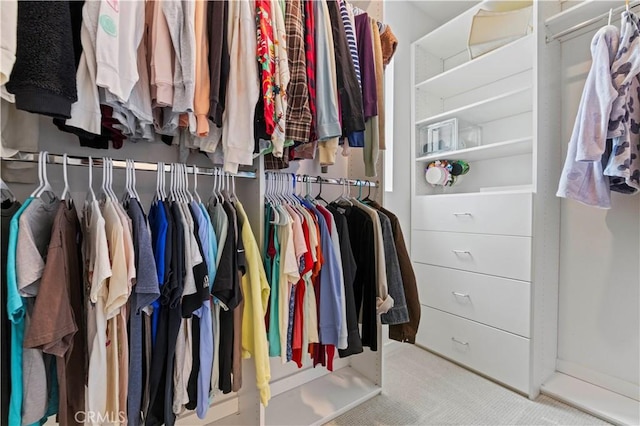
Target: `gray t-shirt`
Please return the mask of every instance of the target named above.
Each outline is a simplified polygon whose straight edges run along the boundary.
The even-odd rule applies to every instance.
[[[22,297],[36,297],[45,265],[47,251],[54,219],[60,203],[59,199],[50,200],[46,198],[37,198],[32,201],[19,218],[19,229],[16,256],[16,267],[18,288]]]
[[[45,264],[53,223],[60,203],[60,199],[50,199],[46,193],[42,198],[34,198],[19,218],[19,228],[16,252],[16,267],[18,288],[22,296],[27,298],[26,307],[25,336],[28,332],[35,298],[38,292]],[[51,378],[51,371],[55,371],[55,363],[51,356],[44,357],[41,349],[24,348],[23,353],[23,424],[31,424],[39,421],[47,414],[49,387],[47,377]],[[53,363],[53,370],[46,369],[49,362]]]

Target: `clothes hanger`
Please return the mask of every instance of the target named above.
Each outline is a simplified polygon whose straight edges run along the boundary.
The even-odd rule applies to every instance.
[[[128,202],[130,199],[135,198],[132,188],[131,177],[131,165],[129,159],[125,159],[125,191],[121,199],[123,204]]]
[[[184,173],[183,174],[182,164],[178,163],[177,165],[176,163],[176,182],[180,201],[183,203],[186,203],[188,199],[184,189],[184,183],[183,179]]]
[[[108,158],[108,177],[109,175],[108,184],[108,188],[111,195],[113,201],[117,201],[117,196],[114,189],[113,188],[113,160],[110,158]]]
[[[68,176],[67,171],[67,153],[63,154],[63,173],[64,187],[63,192],[60,198],[62,201],[66,200],[67,195],[69,192]]]
[[[156,189],[155,194],[152,201],[152,204],[155,204],[162,199],[162,196],[160,188],[161,176],[161,171],[162,169],[161,162],[157,162],[156,185]]]
[[[342,191],[339,197],[334,200],[334,203],[340,204],[341,203],[347,204],[351,206],[353,206],[353,205],[352,201],[348,198],[348,194],[346,190],[347,186],[347,181],[343,178],[340,179],[340,180],[342,187]]]
[[[173,202],[174,201],[176,200],[174,188],[174,165],[170,163],[170,181],[169,196],[169,200]]]
[[[321,176],[317,176],[317,182],[319,185],[319,192],[314,199],[315,200],[324,202],[326,206],[327,205],[329,204],[322,196],[322,189],[323,179]]]
[[[34,198],[37,196],[36,195],[43,186],[42,167],[43,153],[41,150],[38,155],[38,185],[35,189],[31,194],[30,197]]]
[[[198,179],[197,181],[198,173],[198,169],[194,164],[193,168],[194,182],[194,186],[193,193],[198,203],[198,204],[202,204],[202,200],[198,192],[197,191]]]
[[[286,188],[286,195],[289,202],[292,206],[294,206],[298,204],[298,199],[297,199],[295,194],[296,184],[296,180],[297,180],[296,176],[293,172],[290,179],[288,173],[286,176],[285,174],[287,187]]]
[[[92,187],[93,175],[93,161],[92,156],[88,156],[89,176],[89,190],[86,197],[85,201],[87,201],[92,202],[96,200],[96,197],[94,191]]]
[[[193,202],[195,201],[195,197],[194,197],[192,192],[189,189],[189,182],[188,178],[189,174],[188,173],[188,168],[184,163],[183,165],[184,178],[185,186],[185,190],[189,198],[189,202]]]
[[[131,168],[132,188],[136,200],[140,201],[140,197],[137,191],[137,185],[136,172],[135,161],[131,159],[130,158]]]
[[[57,198],[48,180],[46,165],[48,161],[48,152],[44,150],[42,158],[43,159],[42,164],[42,178],[45,185],[40,189],[36,195],[36,198],[40,198],[46,193],[51,199],[47,201],[52,202]]]
[[[162,199],[163,200],[167,200],[168,198],[166,191],[166,166],[164,162],[161,162],[160,181],[160,192]]]

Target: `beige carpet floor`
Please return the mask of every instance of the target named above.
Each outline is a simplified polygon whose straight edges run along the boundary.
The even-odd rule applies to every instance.
[[[385,352],[385,379],[383,393],[328,423],[332,426],[339,425],[607,425],[603,421],[543,395],[533,401],[420,348],[412,345],[392,344]]]

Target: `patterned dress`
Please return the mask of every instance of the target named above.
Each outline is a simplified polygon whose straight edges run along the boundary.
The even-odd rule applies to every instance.
[[[636,193],[640,188],[640,124],[640,18],[631,12],[624,11],[622,15],[622,23],[620,43],[616,57],[611,68],[613,85],[618,92],[618,97],[614,100],[609,121],[608,136],[611,140],[611,151],[604,174],[610,177],[610,188],[615,191],[625,193]]]

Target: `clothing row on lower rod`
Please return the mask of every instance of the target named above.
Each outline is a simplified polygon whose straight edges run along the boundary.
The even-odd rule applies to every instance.
[[[267,366],[258,380],[262,401],[266,405],[269,398],[269,354],[259,352],[266,341],[262,296],[268,292],[259,250],[241,202],[234,195],[228,182],[225,190],[220,178],[208,203],[203,203],[196,192],[188,192],[183,165],[174,165],[169,194],[164,193],[164,173],[158,173],[158,191],[146,217],[136,193],[134,174],[128,168],[125,195],[120,203],[111,187],[110,161],[104,161],[102,193],[96,197],[92,189],[80,212],[68,196],[68,183],[60,199],[52,190],[46,178],[46,162],[40,161],[42,184],[22,205],[3,186],[2,219],[2,377],[2,424],[19,425],[40,424],[54,414],[61,425],[90,424],[174,424],[178,414],[195,409],[202,419],[217,394],[238,391],[242,385],[241,357],[254,357],[256,363]]]
[[[415,277],[398,221],[395,215],[367,197],[363,200],[349,197],[344,186],[342,196],[328,204],[320,193],[313,199],[307,190],[307,195],[295,194],[295,180],[284,174],[268,174],[267,182],[262,256],[270,288],[269,311],[266,320],[270,357],[280,357],[283,363],[294,361],[300,368],[305,364],[322,365],[333,371],[333,361],[336,350],[341,358],[363,352],[364,345],[374,351],[378,349],[377,321],[380,314],[382,323],[390,325],[390,338],[414,343],[420,316],[420,310]]]

